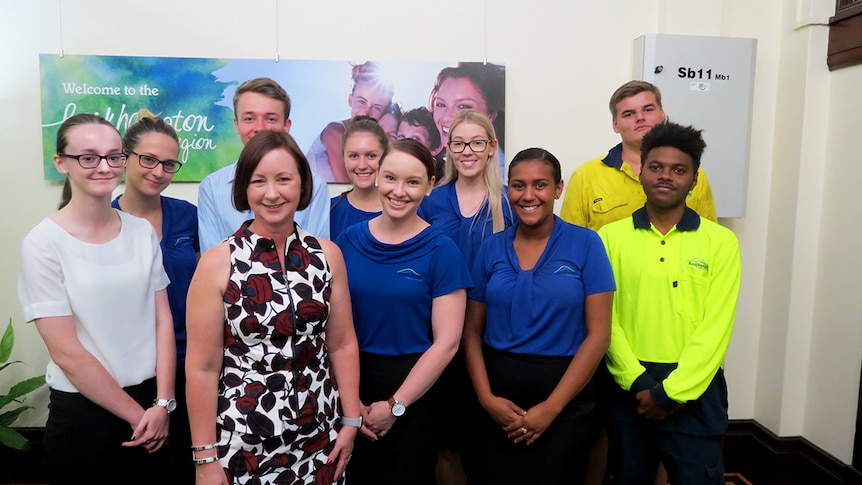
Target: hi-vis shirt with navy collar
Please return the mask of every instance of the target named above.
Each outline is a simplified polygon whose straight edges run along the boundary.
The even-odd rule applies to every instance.
[[[610,149],[605,156],[588,161],[577,168],[567,183],[559,217],[568,222],[586,227],[597,231],[606,224],[629,217],[635,211],[646,203],[646,196],[640,183],[638,174],[622,159],[622,143]],[[694,210],[702,217],[717,223],[716,210],[709,182],[702,167],[698,172],[698,183],[686,198],[686,205]]]
[[[637,388],[645,385],[644,380],[650,380],[642,363],[679,364],[662,382],[663,394],[679,404],[694,400],[702,395],[723,363],[733,328],[741,273],[741,263],[738,240],[732,231],[701,217],[688,207],[679,223],[664,236],[650,224],[645,208],[641,208],[630,217],[605,226],[599,230],[610,259],[617,285],[613,308],[611,344],[608,353],[608,366],[618,385],[629,391],[638,380]]]

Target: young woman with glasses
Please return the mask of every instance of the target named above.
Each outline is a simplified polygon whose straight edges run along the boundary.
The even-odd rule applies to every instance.
[[[185,374],[184,370],[186,343],[186,299],[189,286],[197,264],[199,250],[197,207],[186,201],[161,195],[183,165],[177,161],[179,150],[179,139],[174,129],[163,120],[144,109],[139,114],[139,120],[126,131],[123,142],[128,159],[125,169],[126,179],[125,192],[111,202],[114,208],[148,220],[155,230],[160,241],[164,267],[170,281],[167,291],[173,322],[177,354],[176,388],[178,389],[176,410],[172,412],[170,423],[170,441],[167,446],[171,461],[171,475],[179,482],[194,483],[194,467],[188,456],[191,443],[185,395]]]
[[[51,392],[45,440],[51,484],[114,482],[102,473],[105,466],[121,466],[130,472],[123,480],[132,483],[153,483],[166,477],[157,452],[168,440],[169,413],[174,404],[175,347],[172,323],[166,288],[168,284],[155,229],[147,221],[111,208],[111,192],[119,185],[127,159],[119,133],[108,121],[96,115],[78,114],[66,120],[58,129],[54,166],[66,179],[68,198],[64,200],[59,211],[36,226],[23,240],[18,291],[25,319],[34,322],[50,353],[46,377]]]
[[[501,231],[513,224],[514,216],[505,188],[502,184],[498,165],[496,160],[498,144],[491,120],[485,115],[476,111],[465,111],[457,114],[450,123],[443,182],[421,203],[422,215],[429,223],[450,237],[462,252],[470,269],[483,240],[488,236]],[[473,393],[465,367],[463,357],[459,355],[454,358],[440,379],[441,392],[448,403],[464,410],[478,410],[474,399],[468,399]],[[445,483],[454,482],[458,476],[462,476],[459,452],[465,444],[460,436],[469,436],[469,433],[453,435],[444,432],[438,472]],[[472,420],[469,412],[459,412],[459,428],[468,429]],[[472,406],[463,406],[469,400]]]
[[[467,260],[468,266],[472,267],[474,256],[485,237],[511,226],[514,220],[514,214],[508,202],[506,189],[502,184],[499,167],[496,162],[498,143],[492,121],[485,115],[476,111],[465,111],[456,115],[451,122],[447,143],[447,154],[442,181],[422,203],[421,213],[426,220],[449,236],[459,247]]]

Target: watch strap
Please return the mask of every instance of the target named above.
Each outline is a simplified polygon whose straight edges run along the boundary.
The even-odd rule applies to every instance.
[[[406,406],[401,402],[396,400],[394,396],[391,396],[386,402],[390,405],[390,409],[393,416],[398,417],[402,416],[406,410]]]
[[[342,417],[341,420],[343,425],[352,427],[361,428],[363,423],[363,419],[361,415],[360,417],[355,418],[347,417]]]

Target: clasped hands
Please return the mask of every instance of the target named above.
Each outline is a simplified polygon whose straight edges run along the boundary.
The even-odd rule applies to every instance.
[[[167,442],[168,436],[169,414],[165,408],[160,406],[152,406],[144,411],[141,418],[133,428],[132,439],[121,444],[125,447],[131,447],[140,446],[147,450],[148,453],[153,453],[157,451]]]
[[[558,414],[545,402],[537,404],[528,410],[524,410],[508,399],[496,396],[492,396],[481,404],[492,418],[515,443],[524,443],[529,445],[535,442],[548,427]]]
[[[390,405],[385,401],[378,401],[370,404],[361,406],[361,412],[363,419],[363,425],[360,430],[363,436],[375,441],[386,435],[394,424],[397,418],[392,413]]]
[[[650,389],[644,389],[644,390],[637,392],[635,396],[638,402],[636,410],[642,416],[651,419],[658,420],[662,420],[673,414],[684,406],[684,404],[679,404],[671,410],[667,410],[654,401],[650,392]]]

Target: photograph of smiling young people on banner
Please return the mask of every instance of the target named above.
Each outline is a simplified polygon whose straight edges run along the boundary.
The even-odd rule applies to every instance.
[[[122,134],[138,120],[137,112],[144,108],[160,117],[177,132],[180,150],[177,158],[184,166],[173,180],[180,182],[199,182],[207,175],[236,161],[243,146],[235,132],[232,99],[238,86],[249,79],[265,77],[275,80],[289,95],[292,103],[290,132],[303,152],[307,154],[313,171],[330,183],[350,183],[343,164],[341,141],[347,121],[358,115],[367,115],[379,121],[392,142],[400,138],[420,139],[439,158],[438,165],[442,170],[443,147],[448,137],[448,124],[458,111],[477,110],[491,118],[499,139],[499,154],[502,161],[505,67],[501,64],[475,62],[347,61],[245,59],[217,59],[75,55],[63,56],[44,54],[40,56],[44,166],[45,180],[64,180],[53,166],[53,140],[61,123],[79,112],[99,113]],[[429,112],[437,128],[430,128]],[[402,123],[402,116],[409,113],[407,123]]]

